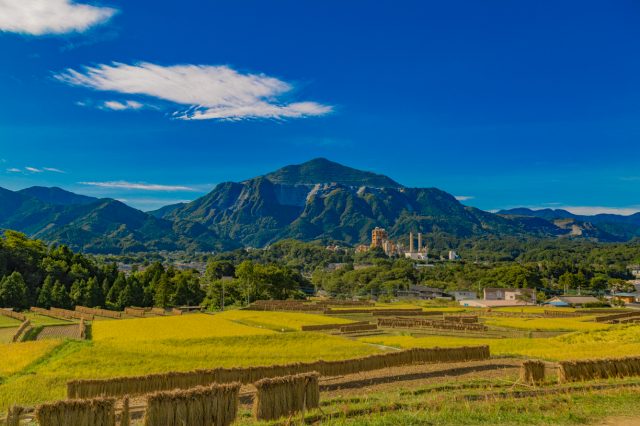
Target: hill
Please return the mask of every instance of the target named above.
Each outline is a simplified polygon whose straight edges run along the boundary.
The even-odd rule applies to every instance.
[[[97,253],[115,253],[160,250],[193,250],[206,251],[236,247],[200,224],[181,221],[170,221],[154,217],[113,199],[95,199],[71,193],[55,188],[48,191],[38,188],[14,192],[0,187],[0,228],[17,230],[50,243],[63,243],[75,250]]]
[[[599,214],[595,215],[577,215],[562,209],[543,209],[535,210],[527,208],[516,208],[497,212],[502,215],[541,218],[553,222],[559,226],[572,227],[575,232],[580,232],[595,233],[599,239],[608,240],[624,241],[640,236],[640,213],[636,213],[631,215]]]

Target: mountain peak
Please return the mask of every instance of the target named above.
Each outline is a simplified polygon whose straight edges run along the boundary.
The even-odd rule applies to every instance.
[[[22,194],[39,200],[46,203],[56,205],[76,205],[89,204],[97,201],[97,198],[81,195],[56,187],[50,187],[34,186],[17,191]]]
[[[303,184],[336,183],[354,187],[364,186],[384,188],[399,188],[403,186],[386,176],[366,171],[358,170],[329,160],[325,158],[316,158],[301,164],[286,166],[264,176],[273,183],[286,184]]]

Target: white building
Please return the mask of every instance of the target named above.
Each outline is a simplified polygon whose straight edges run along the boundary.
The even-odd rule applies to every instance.
[[[453,296],[456,301],[465,300],[472,300],[477,299],[477,293],[473,291],[453,291],[448,293],[452,296]]]
[[[450,250],[448,254],[448,259],[451,261],[459,260],[460,258],[460,257],[455,250]]]

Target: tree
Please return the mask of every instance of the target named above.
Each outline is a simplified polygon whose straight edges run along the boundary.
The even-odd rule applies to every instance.
[[[52,306],[66,309],[71,308],[72,302],[70,297],[64,285],[60,281],[56,281],[53,287],[51,296]]]
[[[47,309],[51,308],[52,302],[52,294],[54,285],[54,281],[52,276],[48,275],[45,280],[43,285],[39,292],[37,302],[37,306]]]
[[[19,272],[13,272],[12,274],[4,278],[0,282],[0,306],[20,309],[27,308],[29,304],[27,293],[27,287],[23,278]]]

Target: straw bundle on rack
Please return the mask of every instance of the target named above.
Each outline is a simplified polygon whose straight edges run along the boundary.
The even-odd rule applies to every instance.
[[[558,379],[560,383],[620,377],[636,376],[640,375],[640,357],[626,357],[625,358],[570,361],[559,362]]]
[[[6,422],[6,426],[19,426],[21,417],[25,410],[24,407],[13,405],[15,406],[10,407],[7,414]]]
[[[302,331],[317,331],[330,330],[339,329],[344,326],[348,325],[350,326],[361,325],[365,325],[370,323],[367,321],[362,321],[358,322],[354,322],[346,324],[333,324],[311,325],[302,325],[301,328]]]
[[[0,315],[8,317],[19,320],[20,321],[24,321],[27,319],[25,315],[21,313],[13,311],[14,310],[4,308],[0,308]]]
[[[343,333],[351,333],[364,331],[377,330],[378,327],[377,324],[358,324],[354,325],[350,324],[349,325],[345,325],[340,327],[340,332]]]
[[[115,399],[102,399],[72,400],[60,401],[53,403],[42,404],[36,408],[36,418],[40,426],[115,426]]]
[[[131,422],[130,409],[130,401],[128,397],[124,397],[122,404],[122,409],[120,417],[120,426],[130,426]]]
[[[91,314],[95,316],[99,316],[111,318],[118,319],[122,318],[122,312],[96,308],[90,308],[79,305],[75,307],[75,310],[82,313]]]
[[[29,320],[25,320],[16,331],[12,338],[12,342],[19,342],[31,327],[31,324]]]
[[[145,309],[136,307],[125,307],[124,312],[125,314],[136,317],[144,317],[145,315]]]
[[[148,396],[144,424],[146,426],[225,426],[230,424],[235,420],[238,408],[240,383],[234,383],[223,385],[213,385],[206,387],[197,387],[186,390],[177,390],[165,392],[158,392]]]
[[[289,376],[263,379],[254,384],[257,390],[257,394],[254,400],[254,414],[257,420],[272,420],[298,412],[318,407],[320,394],[319,387],[319,373],[315,372],[307,373]]]
[[[67,397],[72,398],[86,398],[98,396],[113,396],[138,395],[162,390],[183,389],[215,383],[225,383],[238,382],[248,384],[263,379],[318,371],[323,376],[335,376],[369,371],[397,366],[428,363],[458,362],[488,359],[490,355],[489,346],[477,346],[473,347],[437,348],[415,348],[401,351],[385,353],[341,361],[320,361],[305,363],[237,368],[202,370],[187,372],[175,372],[129,377],[71,381],[67,383]]]
[[[525,361],[521,364],[520,373],[520,381],[526,383],[535,384],[543,382],[545,378],[545,366],[544,362],[540,361],[532,360]]]

